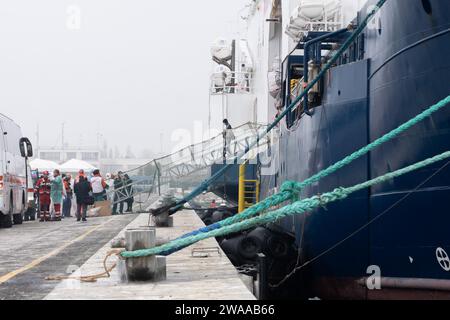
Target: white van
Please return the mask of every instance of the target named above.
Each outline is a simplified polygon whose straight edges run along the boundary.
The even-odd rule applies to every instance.
[[[28,167],[27,163],[28,157],[32,157],[32,149],[31,144],[28,139],[22,137],[21,128],[12,120],[4,115],[0,114],[0,227],[9,228],[14,224],[22,224],[23,219],[23,215],[27,209],[28,203],[27,177],[28,173]]]

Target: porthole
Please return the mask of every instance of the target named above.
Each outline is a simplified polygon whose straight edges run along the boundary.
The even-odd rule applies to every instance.
[[[421,0],[422,2],[423,7],[425,11],[428,15],[432,15],[432,6],[430,0]]]

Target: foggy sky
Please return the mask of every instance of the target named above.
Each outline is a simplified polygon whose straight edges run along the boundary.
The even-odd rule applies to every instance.
[[[54,146],[61,144],[61,124],[65,121],[65,142],[74,145],[96,146],[99,132],[101,141],[107,140],[110,147],[117,145],[124,151],[129,144],[138,157],[142,149],[151,148],[156,154],[161,150],[160,136],[164,133],[163,150],[168,153],[176,142],[170,142],[173,130],[181,128],[193,130],[194,121],[208,121],[208,91],[211,68],[210,45],[217,38],[222,36],[231,37],[237,30],[238,14],[248,0],[161,0],[2,0],[0,7],[0,112],[12,118],[22,126],[24,134],[36,143],[36,127],[39,122],[41,145]],[[77,5],[81,10],[80,30],[67,28],[70,14],[67,10],[70,5]]]

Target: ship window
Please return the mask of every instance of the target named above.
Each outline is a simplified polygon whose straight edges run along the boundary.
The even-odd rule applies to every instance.
[[[422,0],[422,4],[424,9],[427,14],[431,15],[432,13],[432,6],[430,0]]]
[[[291,78],[290,95],[291,93],[290,99],[290,103],[291,103],[301,94],[303,90],[302,85],[302,80],[304,72],[303,65],[293,65],[291,69]],[[300,118],[303,112],[303,107],[302,103],[299,103],[292,111],[292,119],[291,117],[292,122],[291,124]]]

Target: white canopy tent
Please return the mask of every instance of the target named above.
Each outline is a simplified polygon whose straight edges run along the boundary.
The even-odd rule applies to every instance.
[[[86,162],[81,160],[73,159],[68,161],[57,168],[63,173],[76,173],[80,171],[78,170],[83,170],[87,173],[91,172],[97,168]]]
[[[50,171],[50,172],[58,168],[59,166],[56,162],[40,159],[35,159],[31,161],[30,162],[29,164],[32,170],[37,170],[41,172],[44,171]]]

